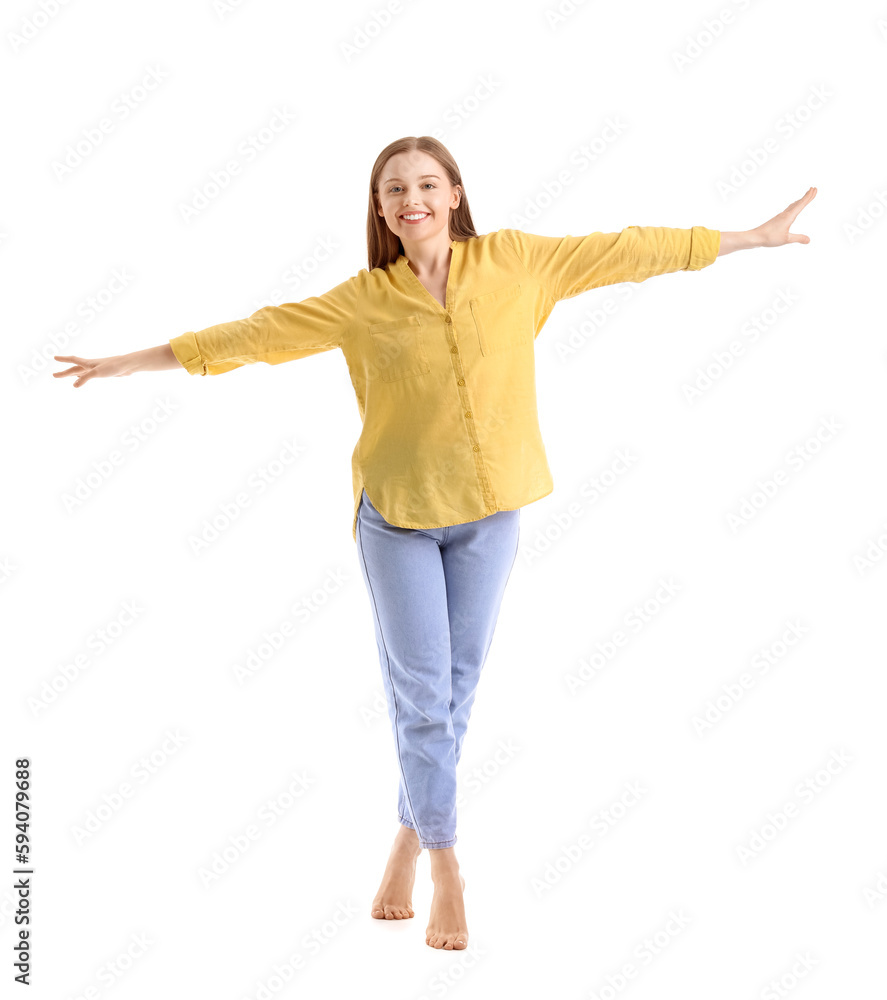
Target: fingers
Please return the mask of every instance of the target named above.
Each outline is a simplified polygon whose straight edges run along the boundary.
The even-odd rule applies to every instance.
[[[782,215],[787,224],[787,228],[790,229],[802,209],[815,197],[817,190],[815,187],[810,187],[804,196],[789,205]],[[794,242],[809,243],[809,237],[800,238],[788,232],[787,237],[788,242]]]
[[[797,206],[796,214],[811,201],[813,197],[815,197],[817,189],[814,187],[810,187],[807,191],[804,196],[792,203],[788,208],[793,209]]]
[[[815,186],[811,186],[802,198],[793,203],[790,207],[792,210],[788,221],[790,228],[802,209],[815,197],[817,190]],[[787,242],[806,244],[810,242],[809,236],[802,234],[787,233]]]
[[[54,377],[64,377],[69,375],[76,374],[85,369],[85,360],[75,356],[54,356],[54,360],[65,362],[73,362],[75,366],[62,371],[52,373]]]
[[[55,360],[65,362],[74,362],[73,367],[57,372],[52,373],[53,377],[59,378],[71,375],[84,375],[96,362],[76,356],[53,356]],[[74,382],[76,388],[83,382]]]

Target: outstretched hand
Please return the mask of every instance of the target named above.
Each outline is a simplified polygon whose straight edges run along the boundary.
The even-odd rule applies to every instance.
[[[76,356],[54,356],[54,360],[64,362],[73,362],[73,366],[65,370],[52,373],[54,378],[59,378],[67,376],[77,376],[73,384],[75,388],[79,388],[89,380],[98,377],[115,377],[128,375],[136,370],[126,355],[94,359],[87,359]]]
[[[806,244],[810,242],[809,236],[789,232],[790,228],[801,211],[815,196],[817,192],[817,187],[810,187],[803,197],[793,202],[783,211],[758,227],[754,231],[760,241],[757,245],[767,247],[776,247],[792,243],[801,243]]]
[[[77,356],[54,356],[55,361],[74,363],[72,367],[52,374],[55,379],[75,375],[74,387],[79,388],[93,378],[126,376],[138,372],[179,369],[183,367],[174,352],[169,341],[158,346],[111,357],[88,359]]]

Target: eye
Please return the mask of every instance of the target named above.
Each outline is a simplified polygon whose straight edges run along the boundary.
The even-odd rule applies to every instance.
[[[392,193],[395,189],[400,187],[400,185],[394,185],[388,189],[388,193]],[[434,187],[435,185],[431,181],[425,183],[423,186],[429,186]]]

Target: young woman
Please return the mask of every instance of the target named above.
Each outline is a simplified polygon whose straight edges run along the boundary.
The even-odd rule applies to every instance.
[[[435,948],[464,949],[468,941],[462,879],[456,858],[456,770],[479,678],[518,548],[520,507],[551,493],[553,484],[538,426],[534,376],[534,341],[556,302],[592,288],[680,270],[698,270],[734,250],[810,242],[788,229],[816,193],[815,187],[770,220],[747,232],[629,226],[620,232],[547,238],[508,228],[478,236],[474,228],[459,170],[448,150],[431,136],[401,138],[382,150],[371,172],[367,229],[369,266],[322,295],[258,310],[250,318],[182,334],[157,347],[104,359],[55,356],[73,365],[53,377],[74,376],[77,388],[96,378],[183,367],[191,374],[220,374],[249,363],[277,364],[339,347],[345,356],[364,426],[352,457],[354,498],[353,535],[374,618],[376,638],[399,766],[398,831],[371,914],[378,919],[411,918],[416,859],[423,848],[429,849],[434,892],[425,943]]]

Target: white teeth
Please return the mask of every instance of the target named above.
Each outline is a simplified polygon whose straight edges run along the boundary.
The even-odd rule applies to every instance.
[[[423,218],[428,214],[426,213],[417,213],[419,214],[404,215],[403,218],[410,220],[415,220]]]

